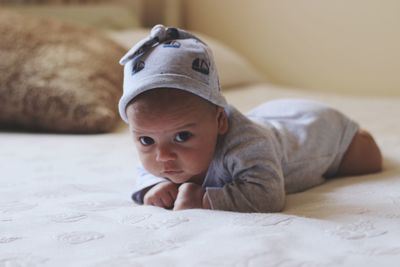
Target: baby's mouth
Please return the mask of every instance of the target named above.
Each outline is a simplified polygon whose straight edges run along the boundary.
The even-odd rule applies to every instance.
[[[183,173],[183,171],[178,169],[166,169],[161,172],[165,175],[177,175]]]

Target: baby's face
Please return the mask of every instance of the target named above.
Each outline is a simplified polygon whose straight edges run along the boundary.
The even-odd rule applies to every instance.
[[[223,109],[210,104],[196,96],[191,95],[185,92],[171,89],[168,95],[163,92],[154,99],[154,95],[162,89],[152,92],[152,97],[138,97],[127,109],[129,124],[140,159],[145,169],[155,176],[164,177],[178,184],[190,181],[201,184],[207,171],[215,151],[218,135],[223,134],[227,131],[227,120]]]

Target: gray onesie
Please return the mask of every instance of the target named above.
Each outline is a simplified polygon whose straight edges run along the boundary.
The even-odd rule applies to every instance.
[[[334,176],[345,152],[358,129],[358,124],[348,118],[338,111],[320,103],[307,100],[293,99],[282,99],[268,102],[252,110],[245,116],[233,107],[229,106],[225,109],[229,119],[229,131],[218,140],[215,154],[204,181],[203,186],[207,191],[212,209],[247,212],[267,212],[282,211],[285,201],[285,194],[299,192],[320,184],[324,182],[325,178]],[[139,166],[139,173],[132,197],[135,202],[142,204],[143,200],[142,190],[166,179],[154,176]]]

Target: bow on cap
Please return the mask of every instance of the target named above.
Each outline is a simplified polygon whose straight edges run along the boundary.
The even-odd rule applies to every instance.
[[[149,36],[144,39],[140,41],[135,45],[121,58],[119,62],[121,65],[125,65],[129,61],[132,59],[135,61],[142,57],[149,49],[159,44],[163,43],[167,41],[178,39],[187,39],[192,38],[197,40],[205,44],[205,43],[195,36],[190,33],[180,29],[171,27],[166,27],[160,24],[153,26]]]

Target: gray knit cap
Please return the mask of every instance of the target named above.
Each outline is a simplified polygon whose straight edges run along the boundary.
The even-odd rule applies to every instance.
[[[151,31],[150,35],[146,38],[140,41],[128,51],[126,55],[120,60],[120,64],[124,65],[124,75],[123,94],[119,102],[119,110],[121,118],[126,122],[128,122],[126,111],[127,106],[131,100],[141,93],[152,89],[161,88],[171,88],[180,89],[192,93],[205,99],[219,106],[224,107],[228,104],[220,91],[219,81],[217,71],[211,51],[205,43],[195,36],[183,30],[175,28],[167,28],[162,25],[155,25]]]

